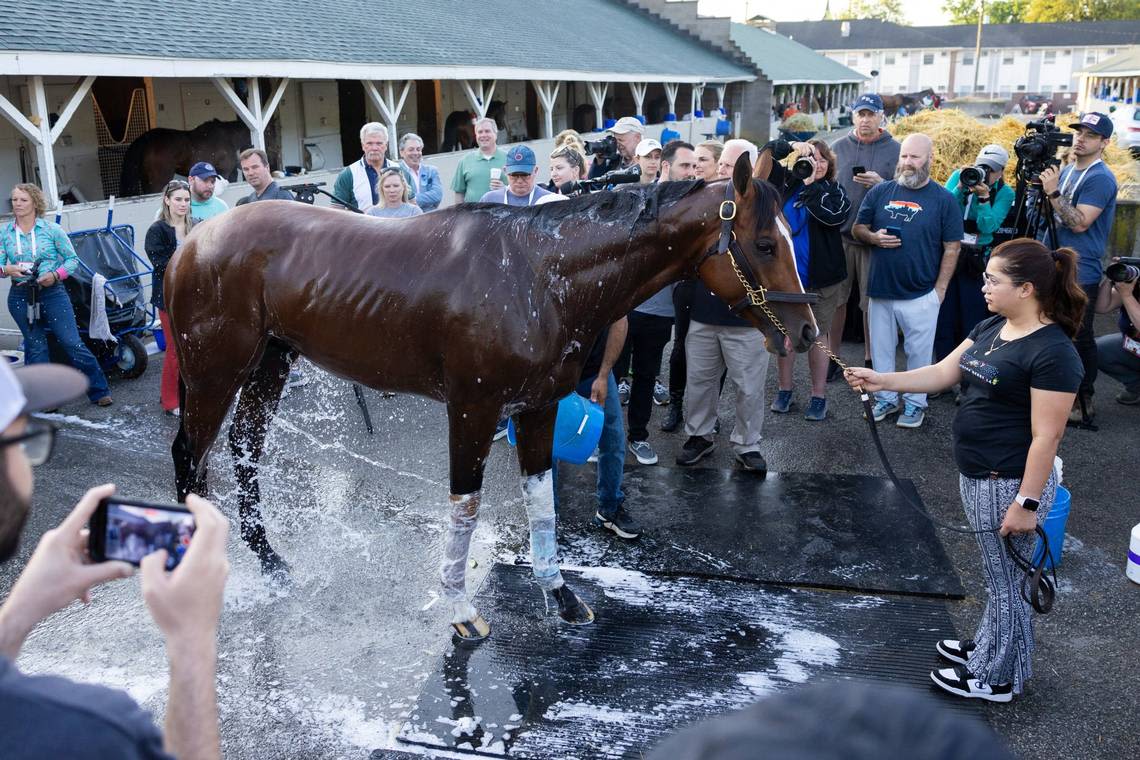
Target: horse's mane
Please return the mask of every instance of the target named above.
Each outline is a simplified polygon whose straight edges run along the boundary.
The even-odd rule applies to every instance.
[[[654,202],[658,211],[666,209],[705,186],[704,180],[694,180],[657,183],[613,191],[603,191],[575,197],[562,202],[526,207],[510,207],[496,203],[480,203],[462,204],[465,210],[490,214],[494,218],[510,217],[514,221],[525,221],[533,224],[541,229],[546,228],[553,230],[564,221],[585,218],[601,224],[635,224]]]
[[[773,224],[775,214],[783,207],[783,200],[778,190],[771,182],[761,179],[754,179],[753,184],[757,194],[756,202],[757,206],[757,231],[768,229]]]

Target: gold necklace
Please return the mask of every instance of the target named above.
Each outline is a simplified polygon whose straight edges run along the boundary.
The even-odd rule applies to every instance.
[[[1013,342],[1016,338],[1005,341],[1000,345],[995,345],[1000,336],[1001,328],[995,332],[994,338],[991,342],[990,349],[985,351],[983,354],[987,356]]]

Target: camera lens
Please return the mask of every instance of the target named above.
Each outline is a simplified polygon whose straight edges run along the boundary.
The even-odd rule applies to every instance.
[[[1116,262],[1106,267],[1105,272],[1106,276],[1113,282],[1128,282],[1140,278],[1140,267],[1122,262]]]
[[[973,187],[983,182],[986,177],[981,167],[967,167],[962,169],[959,175],[960,183],[964,186],[969,187]]]
[[[794,163],[791,169],[791,173],[798,179],[805,179],[813,175],[815,170],[815,164],[812,159],[805,157],[800,157]]]

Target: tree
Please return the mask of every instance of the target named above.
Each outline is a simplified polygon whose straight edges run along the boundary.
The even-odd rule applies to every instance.
[[[875,19],[900,24],[906,24],[905,16],[902,6],[902,0],[849,0],[847,10],[839,15],[844,19]]]
[[[999,24],[1018,23],[1026,20],[1025,15],[1031,0],[986,0],[984,10],[984,23],[991,24]],[[952,24],[977,24],[978,0],[946,0],[943,4],[942,9],[950,18]]]
[[[1025,20],[1029,22],[1061,22],[1117,20],[1131,20],[1140,19],[1140,4],[1135,0],[1030,0],[1025,15]]]

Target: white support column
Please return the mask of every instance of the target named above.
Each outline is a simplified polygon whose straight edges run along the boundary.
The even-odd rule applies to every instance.
[[[603,110],[605,98],[608,92],[609,83],[603,83],[587,82],[588,93],[595,108],[596,116],[596,129],[601,130],[604,124],[604,115]]]
[[[90,90],[92,85],[95,80],[96,76],[87,76],[77,87],[71,95],[63,110],[59,115],[56,123],[51,129],[51,143],[57,141],[77,109],[79,105]]]
[[[247,105],[255,125],[251,130],[251,136],[254,148],[265,151],[264,123],[261,100],[259,81],[257,77],[249,77],[247,81]]]
[[[54,161],[54,154],[45,89],[42,76],[33,76],[30,89],[33,113],[33,121],[38,132],[36,143],[38,165],[40,170],[40,183],[50,209],[55,209],[61,206],[58,196],[58,182]]]
[[[691,87],[691,104],[690,113],[692,118],[696,118],[696,111],[700,109],[703,113],[703,94],[705,87],[704,83],[697,84],[695,82]]]
[[[727,84],[720,84],[715,86],[716,94],[717,92],[718,109],[724,110],[724,107]]]
[[[228,81],[222,77],[215,77],[211,80],[241,121],[251,130],[251,136],[260,126],[260,121],[256,119],[247,106],[241,99]]]
[[[552,116],[554,107],[556,103],[560,87],[560,82],[551,82],[539,80],[535,80],[533,84],[544,114],[544,125],[543,138],[553,138],[553,125]]]
[[[647,83],[641,82],[630,82],[629,85],[635,104],[635,116],[644,116],[644,103],[647,87]]]
[[[460,83],[467,97],[470,104],[476,113],[478,119],[485,118],[489,107],[490,102],[497,84],[497,80],[492,81],[489,88],[485,92],[483,80],[476,80],[477,89],[473,89],[471,82],[467,80],[461,80]]]
[[[398,158],[398,136],[396,132],[398,120],[403,108],[412,83],[409,79],[404,82],[398,100],[395,95],[394,82],[390,80],[384,81],[385,91],[383,97],[374,83],[368,80],[363,80],[364,87],[369,96],[380,112],[387,126],[389,134],[389,153],[394,160]]]
[[[669,113],[673,114],[676,118],[676,100],[679,88],[679,84],[667,82],[663,84],[668,102]]]

